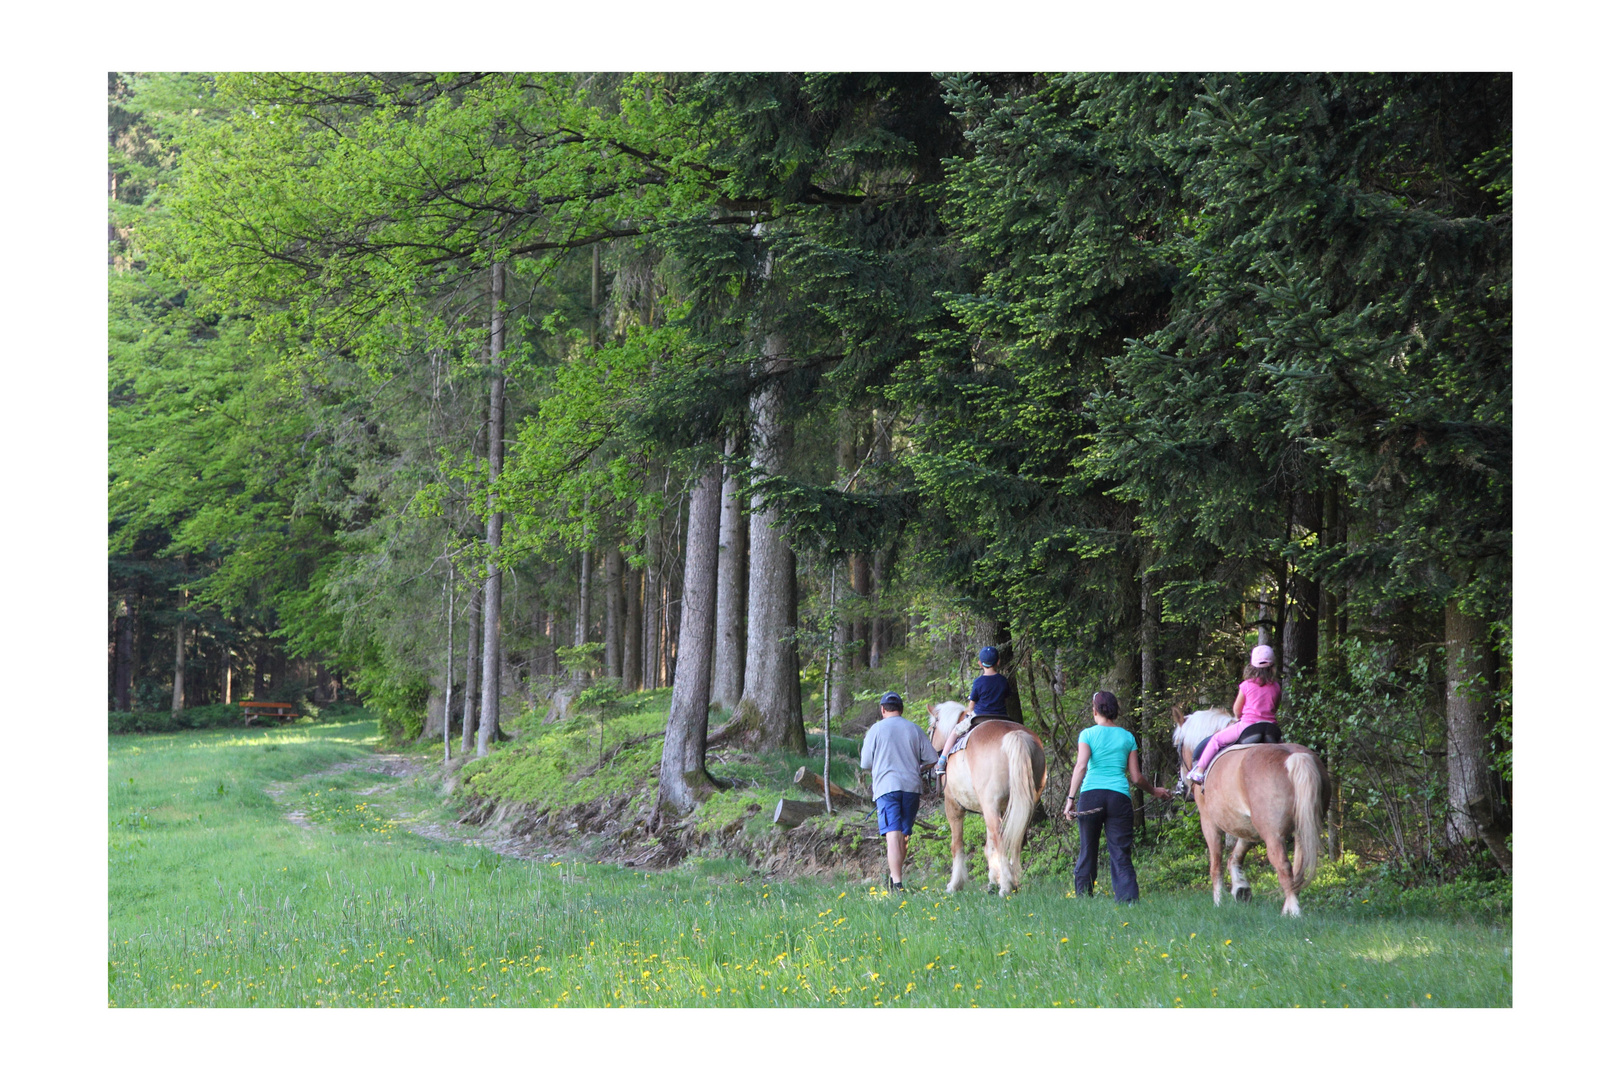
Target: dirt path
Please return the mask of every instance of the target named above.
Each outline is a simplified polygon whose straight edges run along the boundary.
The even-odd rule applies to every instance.
[[[305,775],[293,781],[285,781],[269,785],[265,791],[277,804],[285,804],[289,790],[296,784],[362,770],[390,780],[356,790],[356,795],[371,796],[395,791],[399,780],[420,777],[428,771],[422,760],[401,754],[381,752]],[[398,826],[419,836],[436,841],[474,846],[505,856],[530,860],[554,859],[559,853],[545,849],[547,845],[525,836],[492,839],[475,833],[468,827],[447,826],[439,822],[393,816]],[[315,828],[300,808],[290,807],[283,814],[288,820],[305,829]]]
[[[689,827],[663,830],[657,837],[639,836],[610,854],[597,845],[604,823],[617,820],[610,806],[601,818],[590,808],[574,808],[583,820],[564,818],[538,830],[519,817],[526,809],[502,803],[473,821],[447,822],[437,809],[449,792],[448,786],[424,800],[421,792],[406,791],[408,783],[447,783],[449,774],[439,773],[437,762],[400,753],[378,752],[265,788],[268,795],[284,808],[284,817],[304,829],[317,828],[299,807],[285,804],[294,785],[362,770],[378,776],[380,783],[354,790],[355,795],[372,797],[373,808],[386,813],[398,828],[437,842],[473,846],[503,856],[532,861],[577,858],[657,869],[682,861],[692,843]],[[768,875],[787,877],[852,873],[867,878],[883,870],[883,840],[875,834],[859,836],[852,850],[848,837],[840,839],[811,829],[746,840],[739,832],[730,831],[705,843],[717,853],[741,857]]]

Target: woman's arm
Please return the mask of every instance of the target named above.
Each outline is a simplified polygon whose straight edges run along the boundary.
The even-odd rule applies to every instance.
[[[1073,821],[1076,817],[1073,807],[1077,792],[1082,782],[1089,763],[1090,751],[1089,745],[1083,742],[1078,745],[1075,764],[1071,777],[1068,793],[1063,812],[1066,818]]]
[[[1152,794],[1157,797],[1167,798],[1171,795],[1167,789],[1150,785],[1141,774],[1138,751],[1132,750],[1128,757],[1128,772],[1131,782],[1137,787]]]

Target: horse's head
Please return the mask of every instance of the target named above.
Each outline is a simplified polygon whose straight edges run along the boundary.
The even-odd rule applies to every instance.
[[[936,751],[943,751],[947,735],[956,725],[966,710],[965,706],[952,700],[935,705],[928,705],[927,710],[930,716],[930,720],[927,732],[930,741]]]

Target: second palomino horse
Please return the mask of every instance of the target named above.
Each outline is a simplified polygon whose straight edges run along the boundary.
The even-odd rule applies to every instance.
[[[955,893],[967,882],[967,861],[963,843],[964,816],[969,812],[982,813],[986,824],[986,854],[989,882],[1005,898],[1018,888],[1021,878],[1021,852],[1026,832],[1047,777],[1044,749],[1039,739],[1021,724],[1001,719],[985,719],[967,733],[965,746],[951,757],[943,787],[946,813],[951,830],[952,873],[945,891]],[[928,734],[936,751],[943,751],[947,740],[967,709],[962,704],[952,701],[927,707],[931,718]]]
[[[1299,916],[1300,910],[1297,894],[1313,877],[1319,851],[1326,772],[1314,751],[1292,742],[1232,746],[1215,758],[1202,785],[1192,784],[1208,849],[1214,902],[1219,906],[1222,896],[1220,876],[1223,833],[1233,836],[1236,841],[1230,861],[1231,893],[1237,899],[1248,900],[1253,895],[1241,864],[1254,843],[1263,843],[1285,897],[1283,914]],[[1191,770],[1200,742],[1234,722],[1234,717],[1224,708],[1205,709],[1184,717],[1179,708],[1173,710],[1176,728],[1172,739],[1181,752],[1183,777]],[[1289,835],[1294,837],[1295,851],[1291,868],[1285,855]]]

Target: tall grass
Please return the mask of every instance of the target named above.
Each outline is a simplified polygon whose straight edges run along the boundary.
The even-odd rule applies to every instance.
[[[108,1002],[114,1006],[257,1005],[806,1006],[1499,1006],[1511,1004],[1511,932],[1504,926],[1453,918],[1374,915],[1353,909],[1308,909],[1304,919],[1283,920],[1274,895],[1215,909],[1203,893],[1148,894],[1134,907],[1071,898],[1062,879],[1037,880],[1008,902],[976,891],[945,897],[941,878],[922,876],[905,893],[886,894],[864,884],[767,880],[735,861],[688,862],[676,870],[651,874],[560,858],[536,863],[502,859],[478,848],[423,839],[404,828],[411,818],[447,824],[429,781],[321,771],[366,754],[372,725],[351,724],[242,735],[135,736],[110,740]],[[272,784],[286,785],[281,806],[263,792]]]

